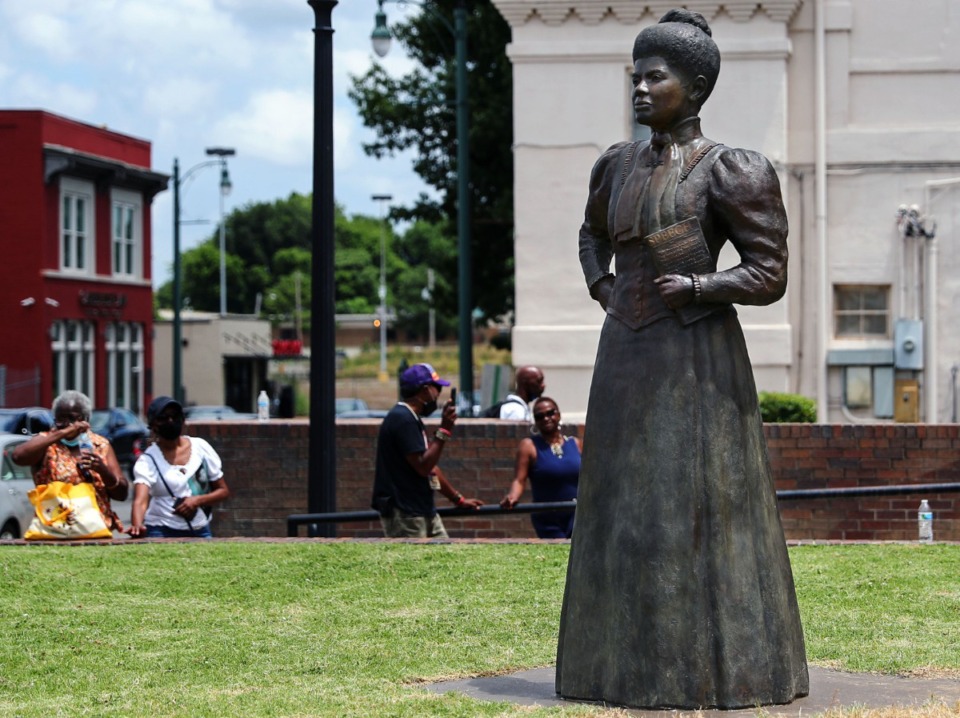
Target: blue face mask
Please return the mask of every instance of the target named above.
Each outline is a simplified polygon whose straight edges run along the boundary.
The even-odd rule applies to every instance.
[[[64,445],[72,448],[78,446],[80,442],[79,436],[72,439],[68,439],[64,438],[59,441]]]

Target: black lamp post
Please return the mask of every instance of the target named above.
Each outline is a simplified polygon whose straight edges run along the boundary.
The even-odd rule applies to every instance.
[[[453,27],[428,3],[415,0],[378,0],[378,11],[375,18],[375,27],[371,35],[374,52],[382,58],[389,50],[391,37],[383,8],[384,1],[402,2],[418,5],[430,12],[452,33],[455,43],[456,89],[457,175],[458,197],[458,305],[460,388],[460,395],[467,401],[470,410],[475,402],[473,397],[472,322],[472,270],[470,225],[469,180],[469,111],[467,99],[467,57],[466,0],[457,0],[454,12],[454,23]]]
[[[338,0],[307,0],[315,13],[313,197],[312,202],[312,268],[310,386],[310,412],[308,482],[308,513],[334,512],[336,508],[335,404],[335,325],[334,255],[333,44],[332,12]],[[310,536],[335,534],[331,524],[310,525]]]

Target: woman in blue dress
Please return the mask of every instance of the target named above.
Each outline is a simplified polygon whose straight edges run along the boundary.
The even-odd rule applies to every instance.
[[[556,403],[548,397],[543,397],[535,402],[533,409],[535,435],[522,440],[517,452],[515,477],[508,493],[501,501],[501,507],[512,508],[524,493],[528,477],[531,483],[534,503],[574,500],[577,496],[582,444],[578,437],[565,436],[562,432],[561,415]],[[571,538],[574,516],[574,511],[556,511],[531,514],[531,520],[539,538],[554,539]]]

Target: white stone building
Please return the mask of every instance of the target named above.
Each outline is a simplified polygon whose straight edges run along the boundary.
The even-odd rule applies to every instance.
[[[956,421],[956,367],[960,359],[960,251],[960,3],[952,0],[805,0],[646,2],[639,0],[493,0],[513,29],[508,52],[514,67],[516,253],[516,324],[513,337],[514,363],[540,365],[547,375],[548,390],[568,415],[583,417],[603,312],[587,295],[578,261],[577,242],[591,167],[604,148],[644,130],[634,126],[629,95],[632,41],[638,32],[677,4],[704,13],[723,56],[719,81],[702,114],[704,133],[719,142],[764,152],[779,172],[790,223],[790,276],[787,297],[771,307],[739,307],[759,389],[800,393],[818,400],[823,421],[920,420],[934,422]],[[928,234],[936,221],[935,239],[924,237],[896,220],[900,205],[918,205]],[[721,262],[736,263],[733,251]]]

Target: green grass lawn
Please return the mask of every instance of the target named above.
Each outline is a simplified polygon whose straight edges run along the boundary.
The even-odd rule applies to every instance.
[[[0,716],[502,716],[591,715],[594,709],[575,707],[533,710],[508,704],[479,702],[457,695],[438,696],[416,688],[417,681],[509,671],[552,664],[568,548],[561,545],[412,545],[332,543],[220,543],[69,547],[49,546],[0,547],[0,624],[4,629],[0,660]],[[960,546],[857,545],[794,548],[791,553],[811,662],[860,671],[960,670]]]

